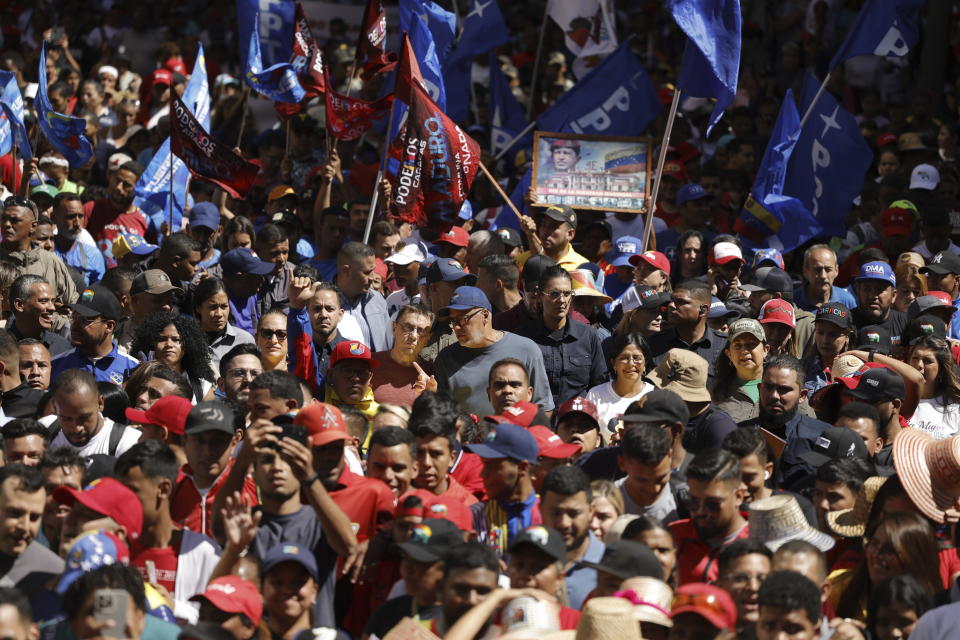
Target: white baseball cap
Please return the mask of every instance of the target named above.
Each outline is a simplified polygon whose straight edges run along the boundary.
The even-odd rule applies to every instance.
[[[386,258],[384,262],[402,265],[406,265],[415,262],[422,262],[426,259],[417,244],[407,244],[399,251]]]
[[[919,164],[912,170],[909,188],[912,189],[935,190],[940,182],[940,176],[938,170],[933,166],[929,164]]]

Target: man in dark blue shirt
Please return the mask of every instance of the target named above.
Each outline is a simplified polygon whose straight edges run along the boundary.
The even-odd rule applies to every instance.
[[[687,280],[678,284],[674,289],[667,307],[670,328],[648,338],[654,361],[659,362],[671,348],[679,348],[693,351],[705,359],[710,366],[711,384],[716,359],[726,343],[726,337],[707,326],[707,321],[712,299],[710,290],[705,283],[697,280]]]

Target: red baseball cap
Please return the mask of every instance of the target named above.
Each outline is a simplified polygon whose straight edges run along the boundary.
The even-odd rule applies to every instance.
[[[436,242],[445,242],[457,247],[467,247],[469,242],[469,234],[462,227],[456,226],[451,226],[450,228],[440,234]]]
[[[185,430],[185,421],[193,405],[189,400],[178,396],[169,395],[159,399],[146,411],[130,408],[125,409],[125,415],[132,424],[146,424],[155,425],[166,428],[171,434],[183,435]]]
[[[311,445],[316,446],[322,446],[335,441],[345,441],[351,438],[347,430],[343,416],[340,410],[332,404],[317,402],[308,405],[302,409],[294,416],[293,424],[305,427],[311,438]]]
[[[716,586],[703,583],[689,583],[678,587],[670,616],[674,618],[684,613],[694,613],[701,616],[718,629],[725,630],[735,630],[737,618],[735,605],[730,595],[724,590]]]
[[[664,271],[668,276],[670,273],[670,265],[669,260],[666,255],[658,251],[647,251],[643,253],[631,256],[629,260],[632,265],[637,266],[643,261],[657,269]]]
[[[221,611],[234,614],[243,614],[252,621],[255,626],[259,625],[262,619],[263,609],[262,597],[257,589],[252,583],[233,575],[228,575],[211,580],[204,591],[191,597],[191,601],[205,599]]]
[[[425,515],[425,507],[429,502],[437,497],[429,491],[424,489],[411,489],[400,497],[397,501],[394,513],[395,518],[406,516],[418,516],[426,518],[431,516]],[[404,505],[410,497],[417,497],[421,501],[415,506],[408,507]]]
[[[93,481],[81,490],[63,486],[54,489],[53,496],[58,503],[70,506],[78,502],[92,511],[111,518],[126,529],[128,540],[136,540],[141,534],[143,523],[143,512],[141,503],[134,492],[114,478],[104,477]]]
[[[165,62],[164,67],[174,73],[178,73],[186,76],[188,72],[184,61],[179,57],[171,57]]]
[[[343,360],[353,359],[366,362],[372,368],[376,368],[380,366],[380,362],[373,358],[371,350],[361,342],[355,341],[346,341],[340,343],[333,348],[329,358],[329,366],[331,369],[339,362]]]
[[[536,440],[539,447],[539,455],[543,457],[554,459],[566,459],[578,453],[581,449],[581,445],[570,443],[564,443],[553,431],[546,427],[540,426],[532,426],[529,430]]]
[[[719,242],[711,248],[708,258],[708,261],[713,264],[726,264],[732,261],[737,260],[744,263],[744,260],[741,249],[735,244],[730,242]]]
[[[785,324],[792,328],[796,327],[795,313],[791,304],[787,301],[780,298],[773,298],[765,303],[761,308],[758,319],[760,323],[780,323]]]
[[[595,404],[583,397],[579,396],[570,399],[561,405],[557,411],[557,421],[561,420],[567,415],[571,413],[582,413],[588,416],[599,424],[599,414]]]
[[[495,415],[485,417],[498,423],[516,424],[525,427],[530,427],[533,423],[539,410],[539,406],[527,401],[521,401],[509,407],[506,407],[501,414]]]
[[[167,69],[162,68],[160,69],[156,69],[151,75],[151,85],[163,84],[166,85],[172,85],[173,79],[173,72]]]
[[[906,209],[895,207],[890,207],[883,212],[881,226],[882,232],[884,236],[895,235],[907,236],[911,234],[912,228],[912,213]]]
[[[666,161],[662,174],[663,176],[670,177],[681,182],[686,182],[688,175],[684,165],[676,160]]]
[[[890,133],[882,133],[877,136],[876,141],[877,147],[883,147],[889,145],[896,144],[897,140],[896,134]]]
[[[953,302],[950,296],[947,292],[943,291],[936,290],[928,291],[926,295],[935,297],[942,301],[945,306],[953,308]]]
[[[468,506],[462,502],[442,496],[434,496],[433,499],[428,501],[423,509],[423,516],[425,519],[430,518],[436,518],[450,520],[459,530],[470,532],[474,532],[472,512]]]

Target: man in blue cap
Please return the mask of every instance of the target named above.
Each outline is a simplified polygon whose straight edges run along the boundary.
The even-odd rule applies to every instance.
[[[260,259],[249,247],[239,247],[225,253],[220,260],[223,278],[227,292],[233,324],[253,335],[259,318],[258,305],[258,293],[266,276],[274,271],[275,264]]]
[[[426,267],[425,280],[427,297],[425,301],[428,307],[435,313],[447,306],[454,292],[458,287],[466,285],[472,286],[476,284],[478,276],[467,272],[458,260],[451,258],[439,258]],[[444,348],[456,343],[456,338],[448,323],[444,322],[437,322],[434,327],[430,339],[421,351],[420,357],[428,362],[433,362]]]
[[[201,247],[201,260],[197,268],[206,270],[218,263],[222,252],[215,246],[223,229],[219,210],[216,205],[211,202],[199,202],[189,211],[189,233]]]
[[[675,246],[681,234],[688,230],[697,230],[703,233],[708,245],[717,231],[711,228],[715,215],[714,204],[715,198],[701,186],[696,183],[689,183],[680,187],[677,193],[676,200],[679,211],[679,223],[661,232],[656,234],[657,246],[669,256],[673,255]]]
[[[642,239],[632,236],[617,237],[613,250],[606,257],[607,262],[613,269],[612,277],[605,278],[604,285],[604,292],[615,299],[619,298],[633,282],[634,274],[634,268],[629,259],[634,255],[641,253],[642,249]]]
[[[434,361],[434,374],[440,390],[449,394],[464,412],[482,416],[495,414],[486,393],[490,368],[498,361],[508,357],[518,360],[530,371],[530,385],[534,387],[533,402],[546,411],[553,411],[554,403],[540,350],[532,340],[509,332],[493,329],[491,307],[486,297],[480,289],[472,286],[461,286],[456,289],[448,304],[439,311],[440,317],[449,321],[458,342],[443,349]]]
[[[483,443],[466,445],[466,450],[483,458],[483,469],[482,476],[488,500],[472,506],[474,530],[477,534],[477,540],[496,550],[501,558],[505,558],[511,543],[522,531],[531,526],[543,524],[537,495],[534,489],[531,473],[539,453],[539,447],[535,438],[526,428],[514,424],[502,423],[491,427]]]
[[[859,328],[869,325],[881,325],[888,329],[895,343],[899,343],[899,337],[907,323],[907,314],[892,308],[896,283],[896,278],[893,268],[887,262],[875,261],[862,264],[858,275],[854,280],[854,289],[858,306],[852,312],[855,326]]]

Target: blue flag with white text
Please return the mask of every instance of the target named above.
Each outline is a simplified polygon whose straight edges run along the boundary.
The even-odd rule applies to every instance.
[[[452,49],[456,34],[456,16],[430,0],[399,0],[399,20],[401,32],[409,31],[409,21],[412,16],[419,18],[430,32],[436,47],[436,54],[441,66],[449,55]]]
[[[170,231],[174,232],[180,229],[188,198],[187,189],[190,173],[183,161],[171,154],[169,138],[164,141],[139,179],[135,187],[135,203],[147,216],[152,230],[159,235],[163,222],[170,222],[170,205],[169,201],[171,168],[169,163],[173,162],[172,172],[173,180],[173,225]],[[184,103],[206,130],[210,128],[210,96],[204,50],[201,42],[199,46],[192,74],[182,97]]]
[[[524,110],[512,92],[495,54],[491,51],[489,67],[490,71],[488,112],[490,119],[490,151],[495,155],[499,154],[514,137],[527,127],[528,123]],[[527,136],[513,144],[513,148],[521,148],[531,143],[533,136]]]
[[[629,38],[571,89],[565,93],[548,109],[537,118],[538,129],[545,131],[628,136],[640,134],[662,109],[654,87],[637,57],[630,50]]]
[[[247,65],[244,77],[248,85],[257,92],[274,101],[295,104],[300,102],[305,96],[305,92],[300,83],[297,72],[289,61],[279,62],[265,68],[262,58],[259,32],[252,30],[248,33]]]
[[[472,62],[475,57],[484,54],[492,48],[509,42],[510,34],[496,0],[472,0],[470,11],[463,21],[460,36],[450,56],[443,64],[443,71],[447,97],[447,115],[456,121],[465,121],[470,105],[470,81]]]
[[[259,43],[261,51],[261,65],[266,68],[282,62],[289,62],[294,34],[296,4],[295,0],[237,0],[238,29],[239,51],[243,68],[249,68],[248,57],[249,36],[255,29],[259,35]]]
[[[717,99],[708,126],[708,134],[728,106],[732,103],[737,89],[741,47],[741,13],[739,0],[671,0],[669,8],[675,21],[688,38],[684,51],[677,85],[685,95],[696,97]]]
[[[784,181],[789,161],[796,145],[800,124],[800,119],[792,91],[788,89],[772,132],[753,186],[735,227],[744,243],[753,248],[771,247],[783,251],[790,251],[820,233],[820,225],[801,201],[796,198],[784,195]]]
[[[47,96],[46,43],[41,47],[38,75],[38,88],[34,103],[40,128],[55,149],[63,155],[71,167],[79,168],[93,157],[93,149],[91,143],[84,134],[87,123],[85,119],[55,112]]]
[[[16,81],[16,74],[6,71],[0,71],[0,114],[0,155],[4,155],[10,152],[15,144],[22,157],[27,158],[33,156],[23,119],[24,113],[22,96]]]
[[[862,188],[865,175],[873,161],[873,152],[863,137],[854,116],[842,108],[829,91],[824,91],[804,126],[789,164],[784,191],[799,198],[823,228],[826,235],[844,237],[846,233],[845,217]],[[800,110],[805,113],[815,96],[820,84],[813,75],[808,73],[804,83]]]
[[[830,63],[830,72],[847,59],[861,55],[871,55],[904,57],[919,39],[920,12],[927,0],[868,0],[861,9],[856,20]]]

